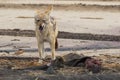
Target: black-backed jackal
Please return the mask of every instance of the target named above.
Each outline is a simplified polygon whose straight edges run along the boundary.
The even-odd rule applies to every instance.
[[[52,56],[53,61],[55,58],[55,49],[59,48],[58,47],[57,37],[58,33],[58,29],[56,25],[56,22],[54,18],[50,16],[50,13],[52,9],[52,6],[50,6],[47,10],[43,12],[37,11],[37,12],[34,18],[35,18],[35,23],[36,27],[35,31],[38,45],[39,56],[40,58],[39,63],[42,63],[42,59],[46,58],[45,57],[44,48],[44,43],[45,41],[49,42],[51,48]]]

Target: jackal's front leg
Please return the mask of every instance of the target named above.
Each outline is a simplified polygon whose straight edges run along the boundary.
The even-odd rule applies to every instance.
[[[40,60],[39,58],[39,63],[42,63],[43,60],[41,60],[45,58],[44,53],[44,43],[42,42],[38,42],[38,46],[39,56]]]
[[[44,52],[44,46],[43,42],[40,41],[38,37],[37,40],[38,47],[39,57],[39,63],[43,64],[42,63],[43,59],[42,61]]]
[[[39,58],[39,63],[42,63],[42,59],[45,57],[44,54],[44,45],[43,41],[42,41],[37,33],[36,34],[37,41],[38,47],[39,56],[40,60]]]
[[[52,39],[50,43],[52,55],[52,60],[55,60],[56,59],[55,54],[55,39]]]

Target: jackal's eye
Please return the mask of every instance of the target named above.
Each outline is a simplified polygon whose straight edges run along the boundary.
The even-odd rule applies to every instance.
[[[46,23],[46,20],[41,20],[45,23]]]
[[[49,21],[47,20],[42,20],[43,23],[49,23]]]
[[[38,22],[41,20],[36,20]]]
[[[36,19],[35,17],[35,21],[38,22],[41,20],[37,18]]]

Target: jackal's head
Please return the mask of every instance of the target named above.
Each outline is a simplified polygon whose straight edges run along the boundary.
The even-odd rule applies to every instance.
[[[43,12],[44,11],[40,12],[38,9],[35,17],[35,23],[37,28],[42,31],[49,23],[50,21],[50,13],[52,9],[52,6],[50,6],[50,8],[49,6],[47,10]]]

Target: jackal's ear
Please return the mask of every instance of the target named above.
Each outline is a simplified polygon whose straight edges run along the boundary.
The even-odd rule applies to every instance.
[[[45,14],[48,14],[48,16],[51,12],[53,8],[52,4],[51,6],[49,6],[47,10],[46,9]]]

